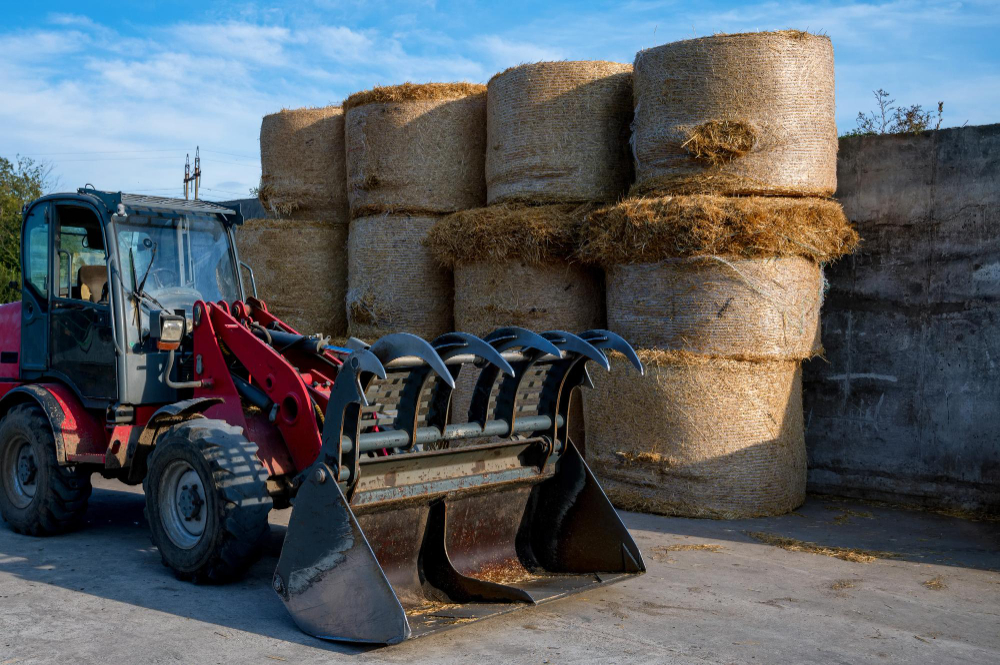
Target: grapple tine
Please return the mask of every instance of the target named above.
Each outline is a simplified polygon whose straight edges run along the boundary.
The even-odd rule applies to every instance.
[[[514,370],[508,362],[495,347],[478,337],[469,333],[459,332],[451,332],[438,337],[432,344],[443,358],[451,357],[454,353],[445,356],[441,349],[445,347],[460,344],[467,352],[476,356],[499,368],[501,372],[510,376],[514,375]]]
[[[562,350],[575,353],[594,361],[600,365],[606,370],[610,371],[610,365],[608,360],[605,355],[594,346],[584,339],[573,334],[563,331],[555,330],[542,333],[542,336],[550,341]]]
[[[368,349],[369,345],[365,342],[356,337],[351,336],[347,341],[346,346],[347,348],[353,351]]]
[[[617,351],[625,355],[634,368],[642,375],[644,374],[644,368],[634,349],[628,342],[618,335],[610,331],[599,329],[593,329],[580,334],[580,337],[599,349]]]
[[[384,365],[396,359],[411,356],[419,358],[425,362],[445,383],[454,389],[454,380],[445,363],[429,343],[418,336],[406,333],[396,333],[382,337],[369,347],[370,352],[377,356]]]
[[[523,328],[513,326],[497,329],[483,339],[500,351],[518,347],[552,355],[559,356],[560,352],[556,346],[539,334]]]
[[[362,372],[368,372],[382,379],[386,379],[386,371],[380,360],[368,350],[363,349],[352,352],[345,361],[344,366],[351,371],[340,371],[335,381],[331,396],[335,395],[341,399],[331,399],[328,404],[328,409],[339,403],[356,402],[368,407],[368,402],[363,388],[360,384],[360,376]],[[356,393],[358,399],[352,399]],[[331,414],[327,413],[325,417],[329,418]]]
[[[451,332],[439,336],[432,344],[444,361],[461,354],[470,354],[487,362],[493,372],[499,371],[508,376],[514,376],[514,369],[498,350],[477,336],[462,332]],[[426,421],[430,425],[442,428],[447,424],[451,410],[453,388],[448,388],[439,384],[435,388],[434,393],[431,397]],[[463,368],[460,364],[449,368],[453,379],[457,379]]]

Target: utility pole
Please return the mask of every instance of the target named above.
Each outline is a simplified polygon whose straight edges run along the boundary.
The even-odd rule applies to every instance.
[[[194,172],[195,183],[194,194],[194,199],[198,201],[201,174],[200,161],[200,147],[196,146],[196,152]]]
[[[193,175],[190,169],[190,157],[188,153],[186,156],[184,182],[184,192],[185,200],[189,199],[189,183],[194,182],[193,188],[194,200],[198,200],[201,174],[200,161],[200,147],[196,146],[196,154]]]

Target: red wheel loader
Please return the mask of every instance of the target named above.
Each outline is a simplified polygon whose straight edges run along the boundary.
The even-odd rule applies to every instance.
[[[22,252],[22,300],[0,307],[0,514],[19,533],[41,536],[68,531],[85,515],[92,473],[143,486],[152,541],[176,576],[198,582],[224,582],[239,577],[260,554],[272,507],[294,506],[272,585],[302,631],[322,638],[388,644],[614,582],[645,571],[641,554],[567,434],[570,396],[589,382],[588,363],[608,371],[607,352],[619,351],[641,372],[641,364],[629,344],[609,331],[535,333],[511,326],[481,338],[456,331],[429,342],[409,334],[391,334],[369,345],[355,339],[339,348],[320,335],[303,335],[272,315],[257,296],[251,269],[240,264],[232,237],[243,220],[239,211],[208,203],[82,189],[44,197],[24,207]],[[460,372],[478,372],[468,414],[451,413],[452,392]],[[244,295],[244,272],[255,295]]]

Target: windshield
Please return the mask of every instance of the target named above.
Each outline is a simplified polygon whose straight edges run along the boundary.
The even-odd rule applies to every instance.
[[[124,287],[135,292],[141,287],[144,294],[154,302],[147,305],[168,310],[183,309],[191,313],[195,300],[232,302],[239,299],[238,283],[230,254],[229,237],[223,224],[217,217],[205,215],[155,216],[130,215],[126,220],[116,221],[118,251]]]

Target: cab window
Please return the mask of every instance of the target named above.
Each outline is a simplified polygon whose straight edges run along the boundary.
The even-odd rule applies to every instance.
[[[92,212],[85,208],[66,206],[59,206],[58,211],[59,226],[55,244],[58,271],[57,297],[93,303],[108,303],[106,256],[103,236],[99,220]]]
[[[32,286],[38,296],[44,300],[47,295],[48,267],[48,250],[49,230],[48,217],[45,213],[45,207],[38,206],[29,217],[25,225],[26,249],[24,255],[24,281]]]

